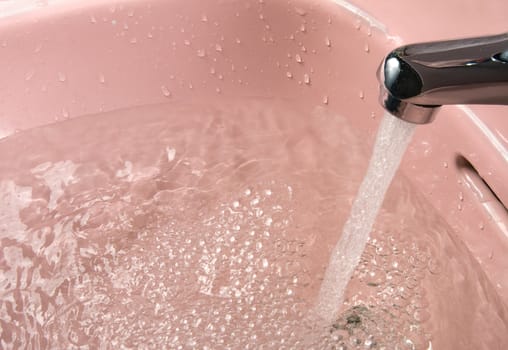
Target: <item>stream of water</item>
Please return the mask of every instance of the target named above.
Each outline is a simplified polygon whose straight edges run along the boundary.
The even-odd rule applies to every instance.
[[[378,212],[381,206],[387,190],[398,168],[414,130],[414,125],[403,121],[388,114],[385,114],[378,131],[372,155],[367,172],[360,186],[349,217],[344,225],[342,235],[332,253],[320,290],[315,310],[318,316],[330,322],[336,318],[341,308],[346,287],[359,261],[368,239]]]

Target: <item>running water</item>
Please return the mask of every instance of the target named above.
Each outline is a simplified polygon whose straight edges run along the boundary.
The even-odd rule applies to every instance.
[[[350,215],[344,226],[341,238],[333,250],[319,293],[315,310],[318,316],[328,322],[334,321],[340,311],[346,287],[358,263],[367,242],[375,220],[389,186],[392,180],[413,133],[414,125],[403,121],[388,114],[385,114],[378,131],[372,155],[365,178],[361,184],[356,198],[352,206]]]

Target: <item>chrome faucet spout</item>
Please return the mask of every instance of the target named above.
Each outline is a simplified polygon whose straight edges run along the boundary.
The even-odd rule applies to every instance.
[[[399,47],[388,54],[381,64],[378,70],[378,77],[380,84],[380,102],[387,111],[397,117],[412,123],[423,124],[431,122],[434,118],[437,108],[442,105],[459,104],[487,104],[508,105],[508,33],[498,35],[464,39],[416,44]]]

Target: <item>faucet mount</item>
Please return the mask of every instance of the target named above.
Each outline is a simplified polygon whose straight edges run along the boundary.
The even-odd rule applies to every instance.
[[[393,115],[406,121],[418,124],[425,124],[431,122],[434,118],[437,108],[442,105],[459,104],[485,104],[508,105],[508,33],[499,35],[416,44],[399,47],[388,54],[378,69],[378,78],[380,82],[380,101],[385,110]]]

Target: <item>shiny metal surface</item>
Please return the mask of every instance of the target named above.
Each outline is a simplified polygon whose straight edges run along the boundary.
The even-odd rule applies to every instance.
[[[508,105],[508,32],[501,35],[408,45],[397,48],[387,55],[383,61],[378,71],[378,78],[381,84],[380,101],[383,107],[393,115],[407,121],[419,124],[424,124],[432,121],[436,108],[442,105],[453,104],[489,104]]]

